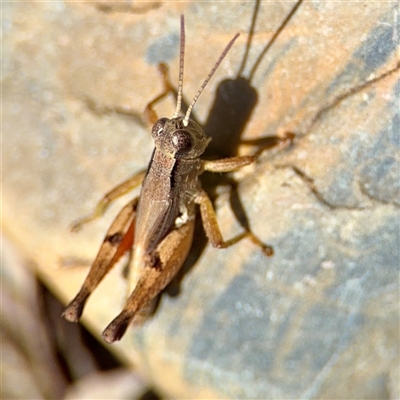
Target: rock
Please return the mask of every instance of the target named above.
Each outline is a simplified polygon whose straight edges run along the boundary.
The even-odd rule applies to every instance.
[[[155,316],[144,327],[130,331],[112,349],[129,364],[136,366],[169,397],[234,398],[394,398],[397,391],[394,376],[398,370],[399,306],[399,109],[399,66],[394,3],[367,3],[308,2],[301,5],[267,52],[263,54],[269,40],[293,7],[290,3],[261,3],[246,64],[241,68],[254,7],[253,3],[199,2],[148,3],[148,9],[129,3],[121,8],[109,3],[9,3],[3,6],[3,220],[6,234],[16,242],[31,261],[44,282],[66,303],[77,293],[110,222],[127,199],[122,199],[102,218],[75,235],[68,233],[69,223],[91,211],[98,199],[108,190],[148,164],[153,142],[141,116],[145,105],[161,91],[156,65],[165,61],[170,67],[172,82],[177,83],[179,48],[179,14],[185,14],[187,35],[184,89],[185,99],[190,102],[226,44],[237,31],[242,34],[201,97],[194,111],[213,139],[211,150],[223,155],[256,151],[256,147],[238,146],[239,141],[260,144],[268,136],[294,132],[294,145],[264,151],[256,164],[235,174],[235,184],[215,191],[218,215],[224,238],[233,236],[242,230],[238,221],[248,225],[263,242],[274,246],[275,256],[267,258],[254,243],[245,240],[225,250],[212,249],[199,230],[176,297],[163,296]],[[90,299],[82,319],[97,336],[121,310],[126,292],[121,265],[113,269]],[[172,116],[175,102],[166,100],[157,109],[160,115]]]

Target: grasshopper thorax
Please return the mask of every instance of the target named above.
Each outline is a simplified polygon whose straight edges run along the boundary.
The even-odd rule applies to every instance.
[[[161,118],[153,125],[152,134],[156,148],[166,155],[173,158],[180,159],[194,159],[200,157],[205,150],[210,140],[205,134],[201,126],[192,120],[188,121],[186,126],[184,122],[184,117],[180,116],[169,119],[167,118]]]

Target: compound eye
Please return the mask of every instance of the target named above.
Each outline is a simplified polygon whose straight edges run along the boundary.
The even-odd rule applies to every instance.
[[[172,138],[172,144],[176,150],[176,151],[180,153],[184,153],[189,151],[192,149],[193,145],[193,141],[191,136],[187,131],[181,130],[176,130]]]
[[[157,138],[163,135],[164,131],[164,127],[166,123],[168,120],[168,118],[161,118],[154,124],[152,130],[152,134],[153,138]]]

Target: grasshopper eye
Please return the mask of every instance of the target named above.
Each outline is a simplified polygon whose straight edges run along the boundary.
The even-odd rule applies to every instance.
[[[183,130],[176,130],[172,138],[172,144],[176,150],[177,153],[185,153],[190,151],[193,147],[193,141],[191,136],[187,131]]]
[[[168,118],[160,118],[153,126],[152,131],[152,135],[154,139],[155,139],[163,135],[165,125],[168,120]]]

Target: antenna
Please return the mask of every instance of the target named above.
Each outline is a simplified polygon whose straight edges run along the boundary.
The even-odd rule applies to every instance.
[[[197,100],[207,84],[224,58],[229,51],[240,34],[238,32],[234,37],[229,43],[224,50],[220,56],[218,60],[201,86],[199,90],[193,99],[191,103],[183,120],[183,125],[186,126],[188,125],[191,112]],[[181,90],[181,77],[180,79],[179,86],[179,90]],[[178,91],[178,101],[182,100],[180,99]],[[183,72],[183,64],[182,67],[182,74]],[[181,57],[181,61],[184,59]],[[181,20],[183,20],[183,16]],[[182,49],[182,43],[181,46]],[[180,108],[180,102],[179,105]]]
[[[182,97],[183,84],[184,64],[185,41],[185,36],[184,17],[185,16],[181,15],[180,22],[180,55],[179,76],[179,80],[177,100],[177,105],[176,110],[173,116],[173,118],[179,117],[178,116],[181,109]]]

